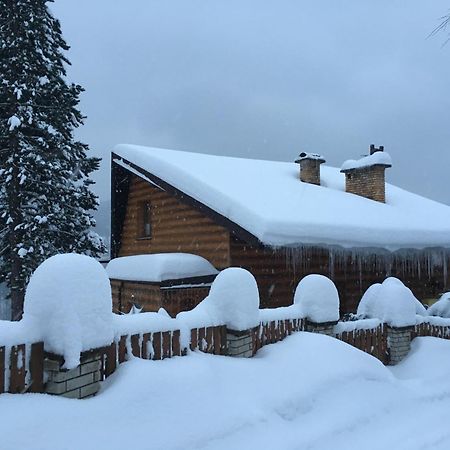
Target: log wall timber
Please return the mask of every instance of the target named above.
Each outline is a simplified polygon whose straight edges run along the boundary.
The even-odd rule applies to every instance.
[[[221,269],[230,266],[229,249],[229,231],[222,226],[217,224],[211,219],[192,207],[183,203],[165,192],[138,177],[133,175],[131,179],[127,206],[122,234],[119,256],[125,256],[139,254],[175,252],[193,253],[202,256],[212,263],[216,268]],[[139,239],[139,217],[141,204],[149,200],[151,204],[151,216],[152,236],[148,239]]]
[[[291,304],[297,283],[305,276],[312,273],[322,274],[331,278],[339,291],[341,302],[341,313],[355,312],[362,296],[370,285],[382,281],[389,276],[395,276],[401,279],[413,292],[415,296],[421,300],[436,297],[450,286],[450,279],[446,268],[450,262],[448,254],[441,254],[436,250],[431,254],[418,251],[405,254],[394,254],[378,255],[342,251],[336,253],[331,249],[315,247],[293,249],[261,247],[255,248],[232,236],[230,250],[232,266],[239,266],[248,270],[255,276],[259,288],[262,307],[277,307]]]
[[[179,312],[191,310],[209,295],[210,286],[206,285],[178,287],[163,287],[156,284],[141,282],[125,281],[112,279],[111,284],[113,304],[113,311],[116,313],[128,313],[133,304],[138,305],[142,308],[143,312],[157,312],[161,307],[165,309],[171,317],[175,317]]]

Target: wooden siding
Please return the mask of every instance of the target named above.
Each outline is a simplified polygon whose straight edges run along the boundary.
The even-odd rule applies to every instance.
[[[119,254],[119,256],[154,253],[180,252],[197,254],[204,257],[218,269],[230,266],[229,239],[229,231],[217,224],[211,219],[190,206],[185,204],[156,187],[134,175],[131,180]],[[152,237],[148,239],[139,239],[138,235],[139,225],[139,207],[146,201],[151,201],[151,213]]]
[[[141,283],[130,281],[111,280],[112,295],[113,301],[113,311],[117,313],[121,312],[128,313],[133,304],[141,306],[145,312],[157,312],[162,305],[162,299],[160,287],[156,285]]]
[[[112,279],[111,284],[114,313],[128,313],[133,304],[139,305],[143,310],[143,312],[157,312],[161,307],[165,309],[171,317],[175,317],[179,312],[191,310],[209,295],[210,286],[206,285],[202,286],[170,287],[163,287],[150,283],[116,280]]]
[[[187,287],[181,288],[164,288],[161,290],[162,300],[162,306],[172,317],[176,317],[179,312],[192,310],[208,296],[211,287]]]
[[[429,258],[418,251],[415,256],[411,253],[409,259],[400,255],[394,256],[387,262],[381,257],[341,251],[337,256],[330,254],[330,250],[316,247],[297,249],[258,247],[251,246],[233,237],[230,246],[231,265],[246,268],[255,276],[259,288],[262,307],[276,307],[292,304],[294,292],[299,281],[305,276],[312,273],[320,274],[330,277],[334,282],[339,292],[341,303],[341,313],[355,312],[363,294],[371,284],[383,281],[387,276],[395,276],[401,279],[413,292],[416,297],[422,300],[436,297],[450,285],[449,274],[442,268],[449,264],[448,256],[440,255],[446,259],[446,263],[435,264],[433,268]],[[440,251],[436,250],[434,256],[438,256]]]

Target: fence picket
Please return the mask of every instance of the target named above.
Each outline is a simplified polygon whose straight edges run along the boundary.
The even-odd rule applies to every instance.
[[[161,342],[161,332],[156,332],[152,334],[153,338],[153,350],[154,348],[153,360],[160,360],[162,359],[162,355],[161,348],[162,347]]]
[[[172,352],[173,356],[181,356],[180,334],[180,330],[174,330],[172,334]]]
[[[10,363],[10,380],[9,393],[20,393],[25,391],[25,344],[14,346],[11,348]]]
[[[41,342],[31,344],[31,354],[28,356],[29,360],[29,367],[30,373],[31,383],[28,389],[29,392],[38,393],[43,392],[44,386],[43,376],[44,374],[44,344],[45,343]]]

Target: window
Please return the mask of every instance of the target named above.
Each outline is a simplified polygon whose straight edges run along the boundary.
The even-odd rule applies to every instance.
[[[151,202],[143,202],[140,207],[139,221],[138,228],[138,238],[151,238],[152,233],[151,220]]]

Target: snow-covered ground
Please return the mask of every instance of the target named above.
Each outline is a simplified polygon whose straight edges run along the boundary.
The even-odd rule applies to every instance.
[[[450,430],[448,426],[448,412],[450,408],[450,358],[442,357],[450,351],[450,342],[434,338],[421,338],[414,340],[411,354],[403,363],[392,369],[386,368],[375,359],[333,338],[305,333],[298,333],[279,343],[265,347],[252,359],[238,359],[197,353],[158,362],[135,359],[124,364],[104,385],[101,394],[92,399],[79,401],[37,394],[15,395],[3,394],[0,398],[2,449],[121,449],[126,448],[149,449],[334,449],[377,449],[394,448],[398,450],[435,449],[450,449]]]

